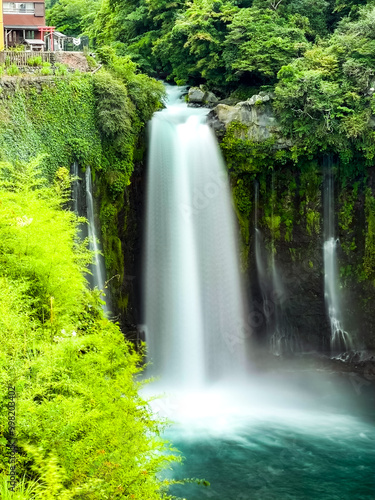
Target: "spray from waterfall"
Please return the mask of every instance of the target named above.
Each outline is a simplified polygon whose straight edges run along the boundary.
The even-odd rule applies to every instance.
[[[147,189],[146,235],[144,301],[146,338],[152,374],[162,378],[163,383],[189,387],[201,387],[209,382],[236,375],[245,363],[246,341],[251,332],[246,327],[236,239],[236,232],[229,185],[225,168],[215,137],[206,123],[207,109],[189,109],[181,100],[181,88],[168,87],[168,107],[154,115],[151,125]]]
[[[334,183],[332,167],[332,161],[329,157],[325,159],[324,180],[324,282],[325,298],[326,306],[330,323],[331,332],[330,345],[332,353],[336,353],[346,351],[353,348],[353,342],[351,336],[344,328],[341,301],[340,287],[339,283],[337,259],[337,250],[339,242],[335,235],[334,212]]]

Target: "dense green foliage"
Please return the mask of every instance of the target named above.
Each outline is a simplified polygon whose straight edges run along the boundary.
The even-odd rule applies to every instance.
[[[360,6],[369,2],[360,1],[344,2],[340,0],[194,0],[187,2],[142,0],[138,3],[132,0],[96,1],[84,2],[80,0],[58,0],[48,12],[48,20],[67,33],[87,33],[96,46],[113,45],[119,55],[129,55],[145,71],[153,74],[158,73],[176,81],[192,83],[206,82],[211,86],[226,92],[233,90],[238,82],[256,84],[275,82],[278,69],[301,56],[311,43],[329,35],[343,18],[357,19]]]
[[[1,481],[8,470],[6,446],[8,436],[7,385],[15,385],[17,397],[17,445],[19,449],[17,474],[25,479],[19,483],[19,499],[106,499],[110,498],[159,499],[165,486],[154,475],[175,456],[166,454],[167,446],[158,436],[163,424],[155,420],[146,401],[138,395],[139,384],[134,381],[134,375],[140,372],[140,357],[126,341],[117,326],[104,319],[97,293],[89,291],[83,274],[92,258],[84,242],[78,243],[77,230],[79,221],[73,212],[64,208],[70,193],[69,173],[63,167],[58,171],[52,184],[43,179],[38,159],[27,164],[19,163],[15,166],[5,162],[0,165],[0,228],[1,256],[0,319],[2,335],[0,341],[0,381],[1,387],[0,410],[0,467]],[[0,488],[7,489],[4,482]]]
[[[105,181],[106,189],[115,196],[120,193],[129,182],[133,167],[133,152],[137,144],[141,129],[159,104],[164,92],[163,85],[144,75],[135,74],[135,64],[116,58],[118,68],[109,72],[102,70],[92,75],[68,75],[64,78],[49,79],[42,83],[39,92],[32,82],[27,86],[19,89],[8,98],[0,101],[0,107],[3,118],[0,122],[0,145],[3,159],[13,161],[21,160],[26,161],[40,153],[48,154],[43,162],[43,172],[51,178],[60,166],[69,167],[75,159],[83,166],[90,165],[96,170],[106,172]],[[127,78],[121,71],[127,69]]]
[[[373,99],[372,80],[374,76],[374,37],[372,29],[375,9],[368,7],[362,11],[359,19],[354,22],[342,21],[333,35],[328,39],[320,42],[291,64],[282,68],[279,73],[280,80],[276,87],[276,108],[285,130],[293,139],[296,149],[308,150],[314,153],[320,149],[335,150],[344,162],[352,159],[355,150],[361,151],[368,160],[373,160],[375,150],[374,136],[371,124],[373,108]]]
[[[83,34],[88,26],[92,23],[100,6],[100,0],[55,0],[52,5],[48,5],[51,7],[46,14],[46,20],[49,25],[55,26],[57,30],[62,32],[68,36],[79,36]]]
[[[84,169],[88,164],[92,167],[102,203],[104,245],[109,270],[124,274],[121,243],[116,237],[118,214],[124,203],[124,190],[129,183],[145,123],[160,105],[164,90],[159,82],[138,73],[134,63],[107,50],[107,66],[93,75],[77,74],[15,81],[16,91],[8,90],[1,96],[0,145],[1,152],[0,177],[0,282],[1,337],[0,342],[0,382],[2,387],[0,405],[0,489],[2,498],[47,499],[169,498],[166,492],[168,483],[157,479],[157,473],[176,457],[168,452],[169,445],[158,437],[164,424],[155,419],[146,401],[141,398],[135,377],[140,371],[142,353],[136,353],[119,328],[103,317],[99,290],[89,291],[85,277],[93,255],[87,250],[87,241],[79,242],[77,231],[80,221],[70,210],[70,165],[76,160]],[[17,395],[18,486],[15,495],[10,494],[6,476],[8,469],[5,446],[8,438],[7,386],[15,384]]]
[[[99,167],[103,153],[95,120],[95,100],[92,80],[89,76],[81,75],[77,76],[73,75],[68,78],[61,79],[47,80],[43,83],[39,92],[32,82],[28,87],[20,88],[8,98],[0,101],[0,106],[2,117],[0,124],[0,142],[2,158],[13,162],[18,160],[27,161],[31,158],[41,153],[47,154],[42,163],[44,173],[51,179],[60,166],[69,167],[74,160],[79,160],[83,165],[90,164]]]

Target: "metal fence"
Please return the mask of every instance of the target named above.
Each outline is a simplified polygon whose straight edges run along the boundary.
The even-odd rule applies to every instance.
[[[89,46],[89,38],[86,36],[85,36],[78,38],[70,37],[64,38],[63,45],[63,51],[72,51],[83,52],[84,48],[88,48]]]
[[[53,43],[54,47],[54,51],[58,52],[62,51],[71,52],[83,52],[85,48],[88,49],[89,47],[89,39],[86,35],[78,38],[64,36],[60,34],[60,36],[56,36],[56,32],[55,34]],[[45,40],[46,42],[46,49],[49,50],[51,49],[51,43],[50,36],[47,36]]]

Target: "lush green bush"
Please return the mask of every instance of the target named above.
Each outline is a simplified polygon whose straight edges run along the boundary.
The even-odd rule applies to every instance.
[[[75,242],[77,223],[75,215],[71,211],[60,210],[65,196],[61,189],[61,184],[69,174],[65,169],[59,173],[60,177],[51,187],[46,185],[44,180],[41,176],[40,159],[36,159],[27,164],[17,163],[15,167],[6,163],[0,164],[0,186],[2,203],[0,210],[2,218],[0,243],[2,258],[0,263],[1,275],[15,281],[23,275],[23,292],[32,303],[32,314],[34,319],[45,325],[53,315],[54,331],[58,331],[62,326],[70,323],[69,315],[76,315],[82,307],[81,295],[85,282],[83,273],[91,259],[83,246]],[[55,233],[60,235],[57,243]]]
[[[347,162],[354,156],[355,150],[363,152],[365,157],[371,161],[375,155],[375,144],[371,124],[371,116],[374,109],[371,87],[375,73],[373,69],[375,62],[373,47],[375,42],[375,37],[372,29],[375,9],[370,7],[361,10],[360,18],[355,22],[342,21],[332,37],[315,45],[311,50],[306,51],[303,58],[299,58],[291,64],[283,67],[278,74],[280,80],[276,87],[276,96],[275,107],[286,134],[292,138],[297,155],[309,151],[313,153],[323,149],[333,150],[340,154],[342,161]]]
[[[68,73],[68,68],[65,64],[59,63],[58,62],[54,64],[54,72],[56,76],[66,76]]]
[[[42,163],[43,172],[52,180],[59,167],[63,166],[69,169],[74,160],[78,160],[83,166],[89,164],[94,168],[98,168],[102,161],[103,152],[97,127],[95,113],[95,99],[92,80],[90,76],[80,75],[43,83],[40,93],[31,85],[12,94],[6,101],[2,100],[0,104],[1,115],[0,126],[0,147],[2,159],[13,162],[20,161],[26,162],[40,153],[46,153]]]
[[[91,56],[87,54],[85,55],[89,68],[92,69],[96,68],[98,65],[95,59]]]
[[[20,74],[20,71],[18,67],[15,63],[13,63],[8,67],[6,71],[9,76],[16,76]]]
[[[225,41],[224,60],[226,61],[228,78],[239,80],[247,76],[247,79],[252,78],[261,82],[275,81],[277,73],[282,66],[303,54],[309,45],[305,36],[305,30],[301,28],[300,18],[290,17],[288,20],[269,10],[259,10],[255,8],[239,9],[228,26],[228,34]]]
[[[32,66],[33,67],[38,66],[42,66],[42,57],[40,56],[32,56],[28,58],[27,62],[28,66]]]
[[[40,73],[45,76],[52,75],[53,73],[52,69],[51,68],[51,63],[47,62],[43,62],[42,65],[42,69],[41,67]]]
[[[156,473],[174,458],[168,452],[168,446],[158,437],[163,425],[154,418],[147,403],[138,395],[139,385],[133,378],[140,370],[141,358],[125,340],[117,325],[104,319],[97,296],[89,291],[84,277],[91,254],[77,238],[78,218],[70,211],[64,209],[69,193],[69,178],[66,171],[59,171],[53,184],[49,185],[41,175],[38,159],[28,164],[0,164],[0,240],[1,244],[0,313],[1,336],[0,341],[0,473],[4,476],[8,471],[5,446],[7,438],[7,387],[10,382],[17,388],[17,419],[18,473],[23,479],[14,498],[32,499],[105,499],[112,498],[159,499],[167,485],[157,479]],[[4,481],[0,486],[3,490],[7,487]]]

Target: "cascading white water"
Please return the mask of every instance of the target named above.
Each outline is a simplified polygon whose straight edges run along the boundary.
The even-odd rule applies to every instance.
[[[144,302],[146,339],[153,375],[161,377],[163,383],[188,387],[199,387],[210,381],[233,375],[243,366],[245,357],[245,338],[250,333],[244,329],[245,320],[234,219],[229,186],[224,164],[215,137],[205,121],[207,110],[188,108],[180,99],[182,89],[167,86],[168,106],[163,111],[156,113],[152,118],[148,168]]]
[[[91,279],[93,287],[96,287],[100,290],[104,291],[105,285],[105,266],[103,257],[100,254],[101,249],[100,248],[95,221],[92,183],[91,170],[89,166],[86,169],[85,177],[86,183],[86,199],[87,211],[88,227],[89,247],[94,253],[94,263],[91,267],[92,275]],[[104,311],[108,313],[107,300],[103,307]]]
[[[324,280],[325,300],[331,328],[331,337],[330,342],[331,352],[335,353],[345,351],[353,348],[353,342],[349,333],[344,329],[342,315],[340,291],[337,264],[337,252],[338,240],[335,236],[334,215],[334,186],[333,179],[332,168],[329,164],[325,172],[324,189],[324,272],[325,273]]]

